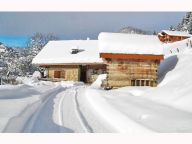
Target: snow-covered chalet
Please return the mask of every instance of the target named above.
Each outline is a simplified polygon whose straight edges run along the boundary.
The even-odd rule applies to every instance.
[[[163,30],[159,33],[158,32],[158,36],[160,40],[161,41],[166,43],[170,42],[174,42],[183,40],[191,37],[192,35],[186,32],[177,31]]]
[[[39,53],[33,60],[32,63],[37,66],[48,69],[47,70],[47,78],[53,80],[58,80],[56,79],[71,81],[81,81],[85,82],[90,83],[96,80],[97,76],[100,74],[105,73],[106,68],[102,60],[99,56],[98,41],[96,40],[62,40],[60,41],[49,41]]]
[[[102,87],[108,89],[121,87],[128,86],[157,86],[157,72],[160,61],[164,59],[163,52],[162,43],[157,36],[151,35],[128,34],[118,33],[100,33],[98,37],[99,43],[99,48],[100,56],[103,60],[107,67],[106,69],[107,75],[106,79],[102,81]]]

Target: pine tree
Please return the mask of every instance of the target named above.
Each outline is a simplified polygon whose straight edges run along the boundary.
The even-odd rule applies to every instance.
[[[181,23],[178,24],[176,28],[176,30],[181,31],[192,33],[192,12],[187,12],[185,16],[182,20]]]
[[[169,29],[169,30],[174,31],[175,31],[175,29],[172,24]]]

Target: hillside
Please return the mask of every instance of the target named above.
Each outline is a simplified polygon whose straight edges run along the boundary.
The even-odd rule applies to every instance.
[[[152,100],[156,101],[173,106],[173,107],[192,112],[192,99],[191,95],[192,89],[192,73],[191,75],[192,67],[192,47],[190,44],[192,40],[192,38],[178,42],[166,45],[165,46],[164,50],[166,60],[162,61],[159,69],[159,75],[162,80],[160,80],[160,83],[156,89],[149,91],[147,92],[149,93],[144,93],[143,96]]]
[[[129,26],[121,29],[120,30],[119,32],[122,33],[137,34],[143,34],[145,35],[150,34],[148,35],[152,34],[152,32],[143,30],[141,29]]]

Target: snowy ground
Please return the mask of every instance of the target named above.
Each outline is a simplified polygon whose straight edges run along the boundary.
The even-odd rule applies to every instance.
[[[100,88],[101,80],[105,78],[105,75],[100,75],[96,82],[89,86],[79,82],[66,82],[56,83],[39,81],[33,77],[29,78],[19,78],[18,81],[25,83],[16,86],[6,85],[0,86],[0,132],[50,132],[52,133],[65,132],[69,133],[74,132],[78,133],[91,132],[116,132],[125,133],[178,132],[192,132],[192,72],[192,48],[185,48],[187,40],[179,43],[179,44],[180,51],[174,51],[174,47],[170,47],[171,53],[169,53],[169,49],[166,49],[166,59],[161,63],[158,75],[159,75],[159,84],[157,88],[147,87],[127,87],[106,91]]]

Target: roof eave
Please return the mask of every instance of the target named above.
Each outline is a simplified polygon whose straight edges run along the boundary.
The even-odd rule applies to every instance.
[[[164,55],[162,54],[128,54],[112,53],[100,53],[100,57],[102,58],[106,58],[119,59],[134,59],[149,60],[162,60],[164,59]]]

